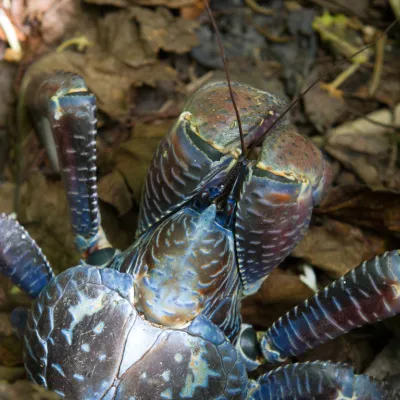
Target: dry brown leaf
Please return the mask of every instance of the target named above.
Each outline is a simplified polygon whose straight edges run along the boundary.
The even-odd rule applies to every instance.
[[[0,128],[4,128],[8,124],[10,116],[11,111],[14,106],[15,100],[15,90],[13,85],[17,70],[16,66],[0,60],[0,95],[1,99],[0,104]]]
[[[104,18],[100,20],[99,25],[98,42],[102,47],[106,53],[110,54],[120,61],[132,67],[139,67],[156,63],[156,58],[155,54],[143,40],[139,37],[138,29],[136,25],[125,11],[106,14]]]
[[[13,333],[12,326],[10,320],[10,313],[0,312],[0,335],[5,336],[11,336]]]
[[[400,194],[389,191],[374,191],[364,185],[342,185],[334,188],[330,190],[315,213],[322,214],[327,214],[331,217],[340,219],[354,225],[370,228],[382,232],[400,232]]]
[[[334,220],[326,220],[323,226],[312,226],[306,233],[304,237],[292,253],[293,256],[302,258],[313,265],[326,271],[331,277],[338,278],[357,266],[364,260],[372,258],[375,254],[372,250],[369,242],[360,228]]]
[[[129,0],[83,0],[87,3],[99,5],[108,5],[118,7],[125,7],[129,5]]]
[[[300,362],[317,361],[345,362],[352,366],[358,374],[364,371],[366,366],[370,363],[374,356],[374,347],[370,337],[366,335],[360,337],[356,337],[350,333],[350,334],[340,337],[326,343],[308,351],[304,354],[299,356],[298,358]]]
[[[186,19],[193,20],[197,18],[203,13],[205,8],[205,4],[203,0],[194,0],[191,5],[188,5],[181,7],[181,14],[182,18]]]
[[[157,53],[160,49],[171,52],[175,52],[179,54],[187,52],[198,44],[198,39],[194,31],[199,26],[198,23],[174,16],[168,9],[159,7],[154,11],[140,7],[133,7],[131,10],[131,15],[136,18],[140,25],[141,36],[149,45],[153,51]]]
[[[5,337],[1,338],[0,343],[0,363],[5,366],[10,367],[18,366],[23,364],[22,353],[22,342],[14,336]]]
[[[156,6],[165,6],[171,8],[180,8],[185,6],[189,6],[195,3],[196,0],[85,0],[85,2],[100,5],[111,5],[117,7],[126,7],[130,5]]]
[[[38,172],[31,175],[30,180],[22,186],[22,198],[21,211],[19,220],[42,249],[56,273],[60,272],[79,263],[80,256],[75,248],[73,241],[73,237],[67,205],[64,186],[61,181],[54,182],[46,180],[42,174]]]
[[[253,324],[258,328],[267,328],[281,316],[291,308],[313,295],[313,291],[302,282],[297,275],[290,271],[286,271],[279,268],[273,270],[260,289],[255,295],[245,298],[242,305],[242,314],[245,322]]]
[[[31,0],[27,2],[27,6],[25,12],[25,17],[32,21],[38,20],[40,24],[40,32],[43,39],[47,44],[50,44],[61,39],[65,32],[75,21],[80,13],[81,13],[79,0]]]
[[[8,182],[2,182],[4,183],[0,183],[0,213],[4,213],[8,214],[12,212],[13,210],[13,200],[15,192],[15,184]]]
[[[319,85],[316,85],[303,99],[305,111],[307,115],[318,131],[324,134],[343,114],[347,108],[346,104],[343,98],[338,98],[331,95]],[[323,72],[322,68],[315,68],[307,78],[303,86],[303,90],[309,87]]]
[[[119,170],[114,170],[113,172],[104,176],[99,180],[98,185],[98,194],[100,199],[105,202],[114,206],[118,211],[120,216],[126,214],[133,206],[132,197],[123,177],[118,171]]]
[[[330,131],[325,149],[329,154],[341,162],[349,169],[353,171],[366,183],[372,187],[383,187],[387,186],[393,189],[400,189],[399,181],[393,178],[398,175],[398,171],[394,171],[393,160],[396,156],[396,147],[389,135],[391,131],[386,125],[394,124],[400,127],[400,105],[395,108],[393,119],[390,110],[380,110],[372,113],[367,116],[368,119],[360,118],[354,121],[346,123]],[[370,120],[375,121],[383,125],[379,125],[371,122]]]
[[[395,338],[377,355],[375,359],[368,368],[365,373],[377,379],[384,380],[388,378],[389,376],[400,373],[400,347],[398,338]]]
[[[194,4],[196,0],[130,0],[130,3],[145,6],[164,6],[172,8],[180,8],[186,6],[188,6]]]
[[[90,90],[96,95],[98,107],[112,118],[122,120],[126,119],[129,113],[129,94],[131,85],[138,86],[145,84],[153,87],[159,80],[176,80],[176,71],[167,65],[160,63],[139,68],[132,68],[113,57],[103,52],[98,46],[94,46],[84,54],[68,51],[60,53],[51,53],[41,58],[29,69],[28,74],[33,76],[42,72],[52,72],[60,70],[74,72],[83,76]]]
[[[140,203],[141,194],[146,174],[154,153],[161,138],[165,137],[173,122],[169,120],[165,120],[160,123],[147,124],[137,123],[135,127],[133,137],[129,140],[123,143],[117,151],[115,157],[116,169],[121,173],[131,190],[136,203]]]
[[[3,400],[56,400],[61,398],[57,395],[46,391],[45,389],[26,380],[21,380],[11,384],[0,381],[0,399]]]
[[[23,366],[19,367],[9,367],[1,366],[0,364],[0,374],[1,380],[14,381],[18,379],[23,379],[26,375],[25,369]],[[0,390],[0,395],[1,393],[1,388]]]

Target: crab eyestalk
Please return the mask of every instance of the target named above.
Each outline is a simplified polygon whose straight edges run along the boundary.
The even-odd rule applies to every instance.
[[[34,78],[27,88],[25,96],[27,100],[27,106],[39,135],[48,152],[51,162],[55,168],[60,167],[67,194],[72,226],[75,234],[75,242],[79,251],[87,258],[96,253],[95,265],[104,264],[110,257],[110,251],[111,247],[101,227],[96,182],[96,100],[94,95],[90,93],[82,78],[76,74],[60,72],[52,75]],[[99,253],[101,249],[109,249],[105,251]],[[111,256],[115,253],[111,250]]]

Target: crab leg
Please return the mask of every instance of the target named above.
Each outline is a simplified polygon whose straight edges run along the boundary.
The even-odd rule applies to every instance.
[[[318,362],[297,363],[278,368],[260,377],[253,388],[250,390],[248,398],[252,400],[264,400],[275,399],[279,400],[304,399],[322,399],[326,400],[365,399],[394,400],[400,398],[400,394],[389,390],[383,382],[376,381],[365,375],[355,375],[353,369],[344,365],[333,363],[316,361]]]
[[[400,258],[399,251],[395,250],[384,254],[362,264],[283,316],[268,329],[261,341],[261,351],[268,362],[279,362],[291,356],[295,356],[356,328],[367,324],[371,324],[383,319],[393,316],[400,312],[399,280],[400,276]]]
[[[28,293],[31,297],[36,298],[41,291],[54,276],[51,268],[46,258],[43,254],[41,250],[23,227],[15,220],[4,214],[0,214],[0,274],[10,278],[19,287]]]
[[[50,155],[53,165],[60,166],[66,189],[72,224],[76,237],[75,242],[78,250],[86,256],[88,256],[97,250],[111,247],[106,238],[100,226],[96,180],[96,114],[96,101],[94,95],[89,92],[83,80],[80,76],[70,73],[57,73],[52,75],[36,78],[28,86],[25,98],[29,99],[27,105],[39,134]],[[55,145],[57,147],[58,159],[55,154]]]

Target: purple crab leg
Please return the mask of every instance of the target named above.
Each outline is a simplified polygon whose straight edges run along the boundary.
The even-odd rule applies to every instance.
[[[96,100],[94,95],[89,92],[82,78],[76,74],[60,72],[55,74],[35,79],[27,89],[28,107],[39,133],[46,147],[53,165],[60,166],[67,193],[72,225],[76,237],[75,242],[78,250],[86,256],[99,249],[111,247],[107,241],[100,225],[96,179]],[[54,155],[56,145],[58,158]]]
[[[43,254],[41,250],[23,227],[15,220],[4,214],[0,214],[0,274],[10,278],[17,286],[29,294],[31,297],[36,298],[41,291],[54,276],[51,268],[46,258]]]
[[[316,361],[318,362],[297,363],[278,368],[260,377],[253,388],[250,390],[248,398],[251,400],[276,400],[309,399],[319,400],[350,399],[391,400],[400,399],[400,393],[389,390],[385,383],[376,381],[365,375],[355,375],[353,369],[344,365],[333,363]]]
[[[261,350],[266,360],[271,363],[282,361],[288,357],[298,355],[304,352],[360,326],[377,322],[395,315],[400,312],[400,258],[399,251],[395,250],[384,254],[366,262],[331,284],[283,316],[268,329],[261,341]]]

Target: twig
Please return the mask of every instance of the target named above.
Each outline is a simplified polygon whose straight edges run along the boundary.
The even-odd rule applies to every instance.
[[[255,12],[260,14],[267,15],[274,15],[274,10],[261,6],[255,1],[257,0],[245,0],[245,4]]]

